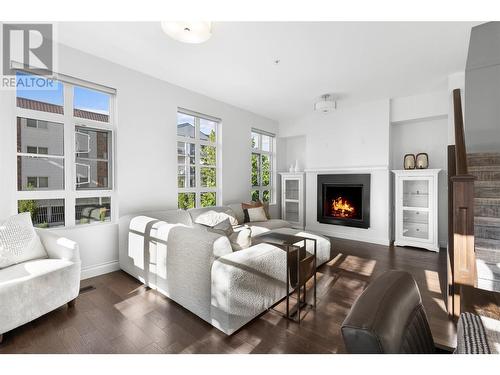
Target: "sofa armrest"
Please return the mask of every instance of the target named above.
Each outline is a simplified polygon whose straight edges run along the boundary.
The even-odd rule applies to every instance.
[[[79,263],[80,261],[79,247],[77,243],[67,238],[59,236],[55,233],[45,229],[36,229],[37,234],[40,238],[43,245],[48,254],[49,258],[56,259],[62,259],[71,261],[75,263]]]
[[[233,251],[227,237],[202,229],[180,226],[175,226],[169,230],[167,244],[166,258],[158,254],[157,263],[161,269],[166,267],[166,281],[165,288],[168,296],[181,305],[207,321],[210,321],[211,281],[211,270],[213,262],[220,257]]]
[[[227,334],[231,334],[255,317],[273,305],[286,295],[286,252],[270,244],[261,243],[252,247],[223,256],[214,261],[212,268],[212,291],[211,310],[212,324]]]

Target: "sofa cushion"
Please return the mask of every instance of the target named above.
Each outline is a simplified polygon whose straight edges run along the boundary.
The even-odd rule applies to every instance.
[[[290,223],[284,220],[278,219],[270,219],[270,220],[258,222],[250,222],[246,224],[252,229],[252,237],[262,234],[274,229],[283,228],[290,228]]]
[[[228,216],[226,216],[217,222],[216,223],[223,220],[229,216],[232,223],[232,225],[239,225],[236,215],[232,209],[226,206],[214,206],[216,207],[194,208],[187,210],[187,211],[191,218],[193,223],[198,224],[206,225],[207,226],[212,226],[216,224],[211,225],[200,223],[199,220],[200,216],[203,217],[202,221],[204,221],[214,216],[213,212],[214,213],[223,213]]]
[[[228,237],[230,241],[233,250],[236,251],[248,248],[252,245],[251,236],[252,232],[251,228],[245,225],[241,225],[234,228],[234,232]]]
[[[229,237],[233,234],[234,231],[230,221],[228,217],[226,219],[213,226],[208,228],[209,231],[221,234],[222,235]]]
[[[214,210],[209,210],[199,214],[193,221],[198,224],[204,225],[210,227],[214,227],[223,222],[227,220],[230,224],[234,226],[238,225],[238,222],[234,216],[229,214],[226,212],[222,212]]]
[[[248,209],[258,207],[263,207],[265,214],[265,215],[267,219],[271,219],[271,217],[269,213],[269,204],[268,202],[264,202],[264,203],[259,200],[255,201],[245,202],[241,203],[241,206],[245,214],[245,210]]]
[[[35,259],[37,260],[32,260],[19,264],[0,270],[0,290],[10,284],[21,282],[30,279],[38,277],[44,274],[56,271],[73,264],[71,261],[60,259]]]
[[[47,258],[47,254],[40,240],[33,227],[30,212],[25,212],[10,217],[6,220],[0,223],[0,269],[30,260],[37,259]]]
[[[268,220],[265,212],[263,207],[261,206],[256,206],[258,207],[246,208],[244,210],[245,218],[245,222],[257,222],[266,221]]]
[[[314,239],[316,240],[316,249],[317,267],[327,262],[333,258],[333,252],[331,248],[331,244],[330,240],[326,237],[313,233],[292,228],[279,228],[272,231],[289,235],[294,235],[307,238]],[[313,253],[314,251],[314,245],[312,241],[306,241],[306,248],[308,252]]]
[[[228,204],[227,207],[231,209],[235,216],[238,222],[238,224],[243,224],[244,222],[244,213],[242,208],[241,203],[235,203],[231,204]]]

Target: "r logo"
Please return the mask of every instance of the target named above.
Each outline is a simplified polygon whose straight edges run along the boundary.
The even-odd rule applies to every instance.
[[[53,66],[53,28],[52,24],[3,24],[3,75],[15,75],[15,71],[11,67],[11,62],[19,63],[28,68],[34,73],[41,75],[52,74]]]

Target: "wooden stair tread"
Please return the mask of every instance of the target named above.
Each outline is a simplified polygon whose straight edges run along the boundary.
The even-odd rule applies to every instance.
[[[500,203],[500,198],[481,198],[475,197],[474,200],[476,205],[499,205]]]
[[[474,224],[478,226],[500,226],[500,218],[496,217],[488,217],[476,216],[474,219]]]
[[[475,245],[476,249],[479,248],[487,250],[491,250],[500,251],[500,240],[482,238],[480,237],[476,237],[475,240]]]
[[[490,165],[486,165],[472,166],[468,166],[469,171],[473,172],[490,171],[500,171],[500,165],[496,164],[492,164]]]

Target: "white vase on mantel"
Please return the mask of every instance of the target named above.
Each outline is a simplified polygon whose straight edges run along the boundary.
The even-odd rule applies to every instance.
[[[294,172],[294,166],[292,163],[289,168],[289,172],[292,173]]]
[[[293,172],[299,172],[299,168],[298,159],[297,161],[296,159],[295,164],[293,167]]]

